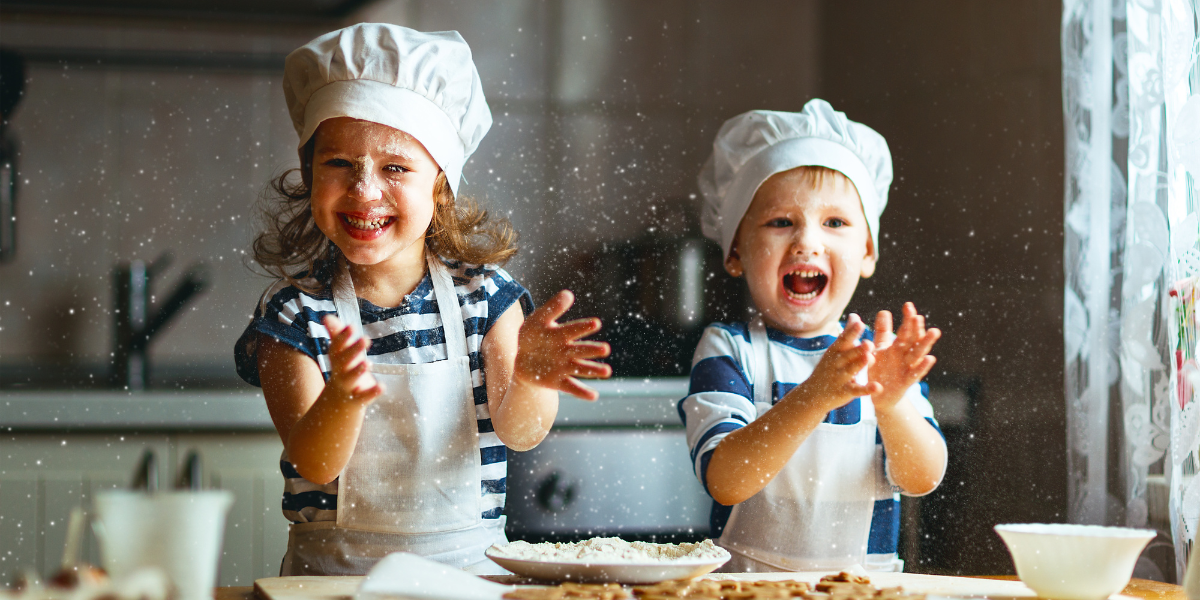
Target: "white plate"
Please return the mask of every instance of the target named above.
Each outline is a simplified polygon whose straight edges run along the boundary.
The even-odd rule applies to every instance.
[[[667,580],[693,578],[709,573],[727,562],[731,557],[722,549],[725,557],[717,559],[683,559],[642,563],[606,563],[560,562],[514,559],[496,555],[490,547],[484,554],[494,562],[517,575],[540,580],[600,583],[651,584]]]

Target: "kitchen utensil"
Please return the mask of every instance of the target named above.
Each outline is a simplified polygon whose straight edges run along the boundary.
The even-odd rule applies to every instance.
[[[175,585],[177,600],[210,600],[213,596],[226,516],[234,500],[232,492],[218,490],[145,493],[125,490],[112,490],[98,493],[95,498],[96,536],[99,540],[103,566],[115,580],[141,567],[160,567]]]
[[[158,473],[156,456],[153,450],[148,448],[144,452],[141,460],[135,471],[134,478],[130,488],[137,490],[154,491],[158,490]]]
[[[190,450],[186,456],[183,467],[179,471],[178,479],[175,486],[176,489],[185,490],[199,491],[203,489],[202,474],[203,472],[201,459],[199,453],[195,450]]]
[[[1130,582],[1136,560],[1143,549],[1157,534],[1153,530],[1071,524],[1001,524],[994,527],[1012,554],[1018,577],[1041,597],[1059,600],[1101,600],[1121,591]]]
[[[694,578],[711,572],[729,560],[728,552],[723,559],[687,559],[664,561],[650,561],[642,563],[594,563],[521,560],[497,556],[490,547],[485,553],[494,562],[518,575],[545,581],[566,581],[600,583],[651,584],[668,580]]]

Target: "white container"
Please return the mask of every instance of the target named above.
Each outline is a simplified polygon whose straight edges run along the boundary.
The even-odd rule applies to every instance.
[[[94,503],[96,518],[96,533],[99,540],[103,567],[117,580],[140,567],[158,567],[164,571],[175,587],[177,600],[212,600],[216,580],[226,516],[234,500],[232,492],[218,490],[155,492],[113,490],[97,493]]]
[[[1039,597],[1057,600],[1103,600],[1121,591],[1130,581],[1137,558],[1145,547],[1156,535],[1154,530],[1070,524],[996,524],[995,529],[1008,547],[1021,581],[1036,592]]]

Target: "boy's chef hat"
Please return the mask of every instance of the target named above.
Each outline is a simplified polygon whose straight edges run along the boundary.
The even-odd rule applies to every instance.
[[[362,23],[325,34],[290,53],[286,58],[283,87],[291,118],[303,147],[323,120],[343,116],[374,122],[404,131],[422,143],[446,175],[456,196],[463,166],[493,123],[469,46],[456,31],[425,33],[390,24]]]
[[[757,110],[744,113],[726,121],[719,131],[713,144],[713,152],[699,174],[699,187],[703,196],[702,229],[705,236],[718,241],[727,257],[741,220],[761,184],[774,174],[802,166],[822,166],[841,172],[853,183],[859,194],[877,256],[879,252],[878,235],[879,218],[886,205],[888,192],[893,175],[890,151],[883,137],[867,126],[850,120],[824,100],[812,99],[797,113]]]

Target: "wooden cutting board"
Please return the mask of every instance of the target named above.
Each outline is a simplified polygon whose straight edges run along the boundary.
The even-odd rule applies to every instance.
[[[876,587],[901,587],[910,592],[944,596],[1004,598],[1027,598],[1036,596],[1031,590],[1019,581],[1014,581],[902,573],[873,573],[868,576]],[[350,576],[328,577],[298,576],[266,578],[257,580],[254,585],[257,596],[263,600],[351,600],[363,577]],[[796,580],[814,583],[827,573],[804,573],[712,574],[707,578],[747,580]],[[486,578],[500,583],[517,584],[525,583],[522,579],[509,576]],[[1135,600],[1129,596],[1115,595],[1111,600]]]

